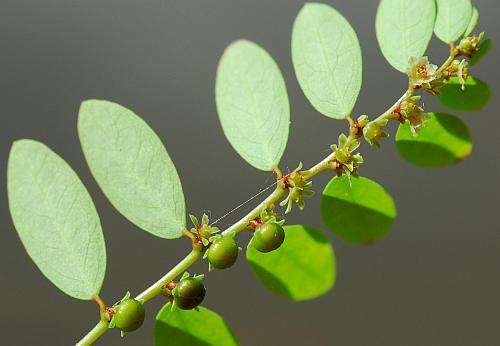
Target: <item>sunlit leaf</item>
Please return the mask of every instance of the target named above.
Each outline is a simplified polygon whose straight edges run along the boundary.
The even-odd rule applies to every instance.
[[[464,33],[469,25],[472,16],[473,8],[470,0],[436,0],[437,4],[437,16],[434,31],[437,37],[442,41],[446,43],[450,43],[459,39]]]
[[[375,242],[385,236],[389,231],[393,223],[396,216],[396,210],[391,196],[378,184],[364,177],[352,177],[344,176],[333,178],[324,189],[321,204],[321,213],[323,221],[328,228],[337,236],[344,240],[356,243],[366,244]]]
[[[441,95],[438,96],[439,101],[448,108],[456,110],[467,111],[475,111],[483,109],[489,102],[491,94],[489,87],[485,82],[477,78],[468,77],[465,82],[465,88],[463,91],[458,78],[454,77],[449,80],[441,89]]]
[[[172,311],[171,307],[168,303],[160,311],[156,317],[154,328],[154,346],[237,346],[238,343],[233,333],[222,317],[208,309],[203,307],[198,307],[198,310],[186,310],[176,309]]]
[[[389,63],[395,68],[401,72],[406,73],[410,57],[420,57],[424,55],[433,33],[436,9],[435,4],[435,0],[382,0],[377,10],[376,23],[376,32],[378,41],[383,54]]]
[[[259,252],[249,243],[246,255],[251,267],[261,282],[274,293],[295,301],[308,300],[319,296],[329,291],[333,286],[336,274],[335,259],[332,246],[321,230],[301,225],[284,226],[286,236],[283,244],[276,250],[266,253]]]
[[[479,46],[479,51],[475,52],[469,60],[468,66],[473,66],[476,64],[491,50],[492,46],[491,39],[485,39]]]
[[[249,164],[261,170],[270,171],[273,167],[278,165],[287,144],[290,120],[290,108],[285,83],[278,66],[269,54],[263,49],[254,43],[246,40],[240,40],[231,44],[225,51],[218,66],[216,82],[216,99],[217,109],[224,133],[233,147]]]
[[[469,36],[474,30],[479,20],[479,13],[476,7],[473,7],[472,12],[471,18],[467,27],[467,28],[464,33],[464,36]]]
[[[295,71],[300,85],[305,95],[317,111],[331,118],[342,119],[350,114],[356,102],[360,90],[362,79],[362,60],[361,51],[356,34],[349,23],[341,14],[331,7],[325,4],[315,3],[306,3],[298,15],[293,25],[292,42],[292,58]]]
[[[91,172],[106,196],[119,212],[140,228],[157,236],[170,239],[180,237],[185,226],[185,203],[181,184],[174,165],[160,139],[144,121],[130,110],[112,102],[100,100],[89,100],[81,104],[78,120],[78,132],[83,151]]]
[[[70,296],[86,300],[99,293],[104,278],[106,266],[106,250],[99,218],[90,196],[78,177],[68,164],[55,153],[42,143],[27,139],[16,141],[11,148],[7,171],[7,185],[10,210],[15,227],[28,254],[46,277],[56,286]]]
[[[413,136],[408,121],[399,127],[396,137],[396,144],[401,156],[410,162],[416,165],[426,167],[439,167],[451,165],[460,161],[469,155],[472,149],[472,144],[469,131],[465,124],[458,118],[451,115],[440,113],[430,113],[430,117],[419,131],[417,137]]]

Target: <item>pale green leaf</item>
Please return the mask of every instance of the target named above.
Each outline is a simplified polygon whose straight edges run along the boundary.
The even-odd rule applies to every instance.
[[[378,8],[375,25],[378,42],[384,56],[391,65],[400,72],[406,73],[408,66],[410,57],[420,57],[424,55],[433,33],[436,11],[435,4],[435,0],[382,0]]]
[[[426,167],[441,167],[454,164],[462,160],[470,154],[472,149],[472,145],[470,133],[466,125],[458,118],[451,115],[440,113],[430,113],[430,117],[418,132],[418,136],[414,137],[407,121],[405,124],[400,125],[395,139],[397,147],[401,156],[410,162],[416,165]]]
[[[218,114],[224,132],[228,140],[240,156],[257,169],[269,171],[278,164],[287,145],[290,121],[290,107],[285,83],[278,66],[273,59],[264,49],[252,42],[245,40],[239,40],[228,46],[220,60],[217,72],[216,83],[216,101]]]
[[[467,27],[467,28],[464,33],[464,36],[468,36],[473,32],[476,27],[479,20],[479,13],[476,7],[473,7],[472,12],[471,18]]]
[[[489,86],[483,81],[477,78],[468,77],[465,82],[465,87],[463,90],[459,80],[455,76],[448,81],[444,85],[440,90],[441,94],[437,97],[442,104],[451,109],[465,111],[475,111],[483,109],[488,103],[490,99],[491,93]]]
[[[99,218],[90,196],[78,177],[68,164],[55,153],[42,143],[25,139],[14,142],[10,152],[7,171],[7,182],[9,206],[14,224],[24,246],[29,255],[42,272],[51,282],[65,293],[75,298],[87,300],[98,294],[104,278],[106,266],[106,250]]]
[[[138,116],[124,107],[108,101],[98,100],[89,100],[81,104],[78,120],[78,132],[85,157],[93,175],[106,196],[119,212],[140,228],[157,236],[170,239],[180,237],[185,226],[185,203],[181,184],[174,165],[160,139],[148,125]]]
[[[434,31],[437,37],[442,41],[446,43],[452,43],[459,39],[464,33],[469,25],[472,16],[473,8],[470,0],[437,0],[437,16]]]
[[[326,226],[336,235],[342,239],[351,242],[365,244],[374,242],[384,237],[390,229],[396,216],[396,209],[390,195],[377,183],[367,178],[362,177],[344,176],[333,178],[324,189],[321,204],[321,212],[322,218]]]
[[[233,332],[224,320],[216,313],[206,308],[200,306],[197,310],[186,310],[176,309],[172,311],[171,307],[168,303],[160,311],[156,317],[154,328],[154,346],[237,346],[238,344]]]
[[[294,21],[292,37],[292,58],[295,71],[300,85],[305,95],[317,111],[331,118],[342,119],[349,116],[356,102],[361,87],[362,77],[362,60],[361,51],[356,34],[349,23],[341,14],[331,7],[325,4],[315,3],[306,3]]]
[[[266,253],[259,252],[249,243],[246,255],[252,269],[262,283],[275,294],[297,301],[312,299],[329,291],[334,285],[336,274],[335,258],[332,246],[321,230],[301,225],[284,226],[286,234],[284,243],[276,250]]]

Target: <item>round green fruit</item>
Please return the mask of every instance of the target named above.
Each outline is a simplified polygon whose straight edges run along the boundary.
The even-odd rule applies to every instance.
[[[225,236],[215,240],[208,250],[208,260],[211,266],[218,269],[225,269],[230,267],[234,264],[237,259],[239,251],[239,247],[233,237],[229,236]]]
[[[275,223],[266,223],[256,228],[252,240],[252,244],[258,251],[263,252],[269,252],[275,250],[280,247],[283,242],[285,238],[285,233],[282,227]]]
[[[205,296],[206,292],[204,285],[200,278],[189,277],[182,280],[178,283],[176,287],[173,291],[174,301],[177,307],[183,310],[189,310],[194,308],[198,306],[203,300]]]
[[[124,332],[129,332],[133,331],[137,329],[143,324],[145,316],[145,311],[142,303],[134,299],[126,299],[118,304],[114,309],[115,313],[114,318],[115,327],[119,329]]]

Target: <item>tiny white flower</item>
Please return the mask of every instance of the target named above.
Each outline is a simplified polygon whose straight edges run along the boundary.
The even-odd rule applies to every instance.
[[[411,57],[409,60],[409,68],[407,72],[410,82],[414,86],[419,86],[425,83],[428,83],[436,79],[437,76],[435,75],[438,69],[437,65],[430,64],[427,57],[424,56],[419,58]]]

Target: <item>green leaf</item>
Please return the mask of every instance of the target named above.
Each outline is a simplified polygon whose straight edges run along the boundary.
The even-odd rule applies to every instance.
[[[174,165],[160,139],[148,125],[138,116],[124,107],[108,101],[98,100],[89,100],[81,104],[78,121],[78,132],[85,157],[92,173],[104,193],[116,209],[129,220],[140,228],[157,236],[169,239],[180,237],[185,226],[185,203],[181,184]]]
[[[217,72],[216,83],[216,102],[218,114],[224,132],[228,140],[239,155],[251,165],[260,170],[269,171],[278,164],[287,145],[290,121],[290,107],[285,83],[278,66],[270,55],[263,49],[254,43],[246,40],[239,40],[228,46],[220,60]]]
[[[465,89],[462,90],[461,85],[457,77],[453,77],[443,85],[440,91],[442,93],[437,97],[442,104],[451,109],[465,111],[475,111],[483,109],[489,102],[491,94],[489,87],[485,82],[477,78],[468,77],[465,82]]]
[[[337,236],[342,239],[350,242],[363,244],[372,243],[384,237],[390,229],[396,216],[396,210],[392,198],[380,185],[369,179],[362,177],[352,177],[344,176],[333,178],[324,189],[321,204],[321,213],[323,221],[328,228]]]
[[[159,346],[183,346],[187,345],[192,346],[237,346],[238,344],[234,334],[224,320],[216,313],[206,308],[200,306],[197,310],[186,310],[176,309],[172,312],[170,304],[166,304],[160,311],[156,317],[154,328],[154,345]]]
[[[7,171],[7,185],[10,210],[14,224],[26,251],[41,271],[51,282],[65,293],[75,298],[87,300],[98,294],[103,282],[106,266],[106,250],[99,218],[90,196],[78,177],[68,164],[55,153],[42,143],[32,140],[24,139],[14,142],[10,152]]]
[[[259,252],[249,243],[246,254],[247,258],[254,272],[262,283],[275,294],[285,297],[294,301],[301,301],[315,298],[327,292],[333,287],[336,275],[335,257],[332,246],[321,230],[303,225],[284,226],[286,234],[284,243],[276,250],[266,253]]]
[[[446,43],[452,43],[459,39],[464,33],[469,25],[472,16],[473,8],[470,0],[437,0],[437,15],[434,30],[437,37],[442,41]]]
[[[492,47],[491,40],[489,39],[485,39],[479,46],[479,51],[475,52],[469,60],[468,66],[473,66],[476,64],[490,51]]]
[[[435,6],[435,0],[382,0],[378,8],[375,25],[377,37],[380,47],[384,56],[391,65],[400,72],[406,73],[407,71],[410,57],[419,57],[423,56],[432,37],[434,26],[436,9]]]
[[[451,165],[460,161],[466,157],[471,153],[472,147],[471,137],[468,129],[464,123],[458,118],[454,116],[442,113],[430,113],[430,117],[419,131],[417,137],[413,136],[408,121],[404,124],[400,125],[395,139],[400,155],[408,161],[418,166],[427,167],[441,167]]]
[[[464,36],[469,36],[474,30],[479,20],[479,13],[476,7],[473,7],[472,12],[472,14],[468,25],[467,28],[464,33]]]
[[[293,25],[292,42],[292,58],[295,71],[300,85],[304,93],[316,110],[326,116],[336,119],[342,119],[349,116],[356,102],[361,87],[362,77],[362,60],[361,51],[356,34],[349,23],[341,14],[331,7],[325,4],[315,3],[306,3],[299,13]]]

